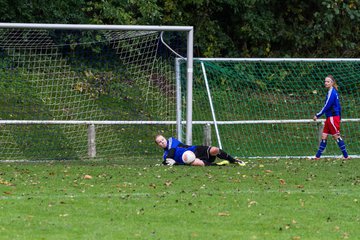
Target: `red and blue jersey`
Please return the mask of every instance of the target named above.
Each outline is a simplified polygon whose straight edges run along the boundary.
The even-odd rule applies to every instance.
[[[324,114],[327,118],[333,116],[340,116],[341,118],[341,109],[338,92],[337,91],[333,86],[332,88],[330,88],[326,96],[325,103],[323,107],[320,112],[317,113],[316,116],[318,118]]]

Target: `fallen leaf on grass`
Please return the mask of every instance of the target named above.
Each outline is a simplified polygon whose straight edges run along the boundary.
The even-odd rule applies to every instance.
[[[164,185],[167,186],[167,187],[172,185],[172,181],[165,181]]]
[[[230,216],[230,213],[226,212],[220,212],[219,211],[218,216]]]
[[[86,179],[90,179],[94,178],[90,175],[84,175],[84,177],[82,178]]]
[[[0,178],[0,184],[8,186],[13,186],[13,184],[7,181]]]
[[[194,232],[190,235],[194,238],[194,237],[198,237],[198,234]]]
[[[137,215],[144,215],[145,208],[144,210],[144,208],[140,208],[142,209],[137,210]]]
[[[286,183],[284,179],[279,179],[279,181],[281,185],[285,185]]]
[[[256,201],[249,201],[248,204],[249,209],[251,206],[258,204],[257,203]]]

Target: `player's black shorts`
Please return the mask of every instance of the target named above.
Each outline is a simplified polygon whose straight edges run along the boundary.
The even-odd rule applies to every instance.
[[[214,162],[216,158],[216,156],[211,156],[210,154],[210,150],[211,146],[196,146],[195,152],[195,156],[200,159],[203,160],[210,162]]]

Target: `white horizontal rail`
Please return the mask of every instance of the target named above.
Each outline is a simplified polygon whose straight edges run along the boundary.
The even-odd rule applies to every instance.
[[[219,62],[225,61],[236,62],[345,62],[359,62],[360,58],[194,58],[194,62],[196,60],[201,61],[208,62],[206,61]],[[183,60],[187,60],[185,59],[179,59],[179,61]]]
[[[315,121],[311,119],[289,119],[287,120],[250,120],[230,121],[217,121],[217,124],[225,125],[248,124],[277,124],[296,123],[318,123],[325,122],[325,119],[319,119]],[[213,124],[213,121],[193,121],[193,124]],[[343,119],[340,121],[345,122],[360,122],[360,119]]]
[[[177,122],[175,121],[102,121],[80,120],[0,120],[0,125],[3,124],[22,125],[41,124],[48,125],[46,124],[52,125],[50,124],[57,125],[55,124],[62,125],[60,124],[69,125],[92,125],[90,124],[99,125],[152,125],[169,125],[174,124]]]
[[[175,121],[102,121],[80,120],[0,120],[0,125],[30,125],[34,124],[53,125],[59,124],[58,125],[64,124],[65,125],[89,125],[93,124],[98,125],[172,125],[178,123]],[[321,123],[325,121],[324,119],[320,119],[316,122],[310,119],[289,119],[287,120],[250,120],[228,121],[217,121],[217,124],[225,125],[248,124],[275,124],[298,123]],[[192,124],[214,124],[214,121],[193,121]],[[360,118],[353,118],[351,119],[342,119],[341,122],[360,122]],[[182,124],[186,124],[186,121],[182,121]]]
[[[82,24],[59,24],[29,23],[0,23],[0,28],[10,28],[45,29],[57,29],[80,30],[135,30],[158,31],[192,31],[194,27],[190,26],[163,26],[133,25],[104,25]]]

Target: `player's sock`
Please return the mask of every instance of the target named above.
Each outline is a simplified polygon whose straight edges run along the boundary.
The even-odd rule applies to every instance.
[[[231,163],[234,163],[235,161],[235,159],[224,151],[220,149],[218,154],[217,155],[218,158],[222,159],[227,160]]]
[[[340,149],[343,154],[344,158],[348,158],[348,154],[346,150],[346,147],[344,141],[340,138],[339,138],[336,140],[338,145]]]
[[[326,139],[322,139],[320,143],[319,148],[316,154],[316,158],[320,158],[322,154],[325,149],[327,144],[327,140]]]

